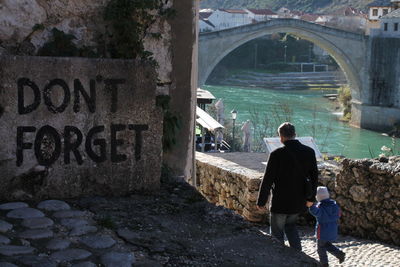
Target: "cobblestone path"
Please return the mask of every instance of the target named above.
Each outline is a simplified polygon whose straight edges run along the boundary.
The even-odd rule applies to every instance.
[[[373,241],[356,238],[348,236],[340,236],[335,244],[346,253],[346,261],[340,265],[335,257],[331,255],[328,256],[331,267],[374,267],[400,267],[400,247],[390,245]],[[304,252],[308,255],[318,260],[318,257],[315,244],[315,240],[313,237],[313,230],[304,228],[302,232],[304,237],[303,240]]]
[[[400,247],[369,240],[347,236],[339,236],[338,240],[334,244],[346,253],[346,259],[344,263],[340,264],[336,258],[328,253],[329,263],[330,267],[400,267]],[[314,236],[314,230],[309,227],[299,227],[302,240],[303,253],[317,260],[319,260],[317,252],[316,243]],[[265,234],[269,231],[267,227],[262,227],[258,229]],[[285,245],[289,246],[287,240]]]

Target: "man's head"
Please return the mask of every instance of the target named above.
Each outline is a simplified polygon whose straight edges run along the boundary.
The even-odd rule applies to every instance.
[[[294,139],[296,136],[295,128],[294,125],[288,122],[285,122],[281,124],[278,129],[278,133],[280,137],[282,143],[288,140]]]

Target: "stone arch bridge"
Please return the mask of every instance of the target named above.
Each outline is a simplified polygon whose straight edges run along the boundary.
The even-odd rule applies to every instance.
[[[349,32],[320,25],[296,19],[276,19],[254,24],[245,25],[220,31],[199,34],[199,86],[203,85],[217,64],[227,55],[235,49],[249,41],[269,34],[280,33],[287,33],[309,41],[317,45],[327,51],[336,61],[344,72],[351,89],[352,97],[352,124],[364,128],[377,129],[390,128],[394,121],[400,120],[400,112],[399,107],[395,110],[389,108],[385,114],[392,118],[391,122],[383,123],[381,115],[382,106],[372,106],[370,87],[370,83],[369,71],[371,54],[370,50],[370,38],[364,35]]]

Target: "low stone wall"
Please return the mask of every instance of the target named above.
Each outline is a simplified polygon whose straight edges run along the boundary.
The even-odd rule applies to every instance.
[[[196,174],[199,191],[212,203],[226,207],[235,211],[250,221],[257,222],[262,221],[265,215],[257,210],[256,203],[258,195],[258,191],[261,181],[263,173],[243,167],[231,161],[208,154],[200,153],[196,153]]]
[[[341,167],[328,164],[319,167],[320,174],[319,183],[328,187],[331,193],[331,197],[335,199],[341,207],[342,211],[340,226],[341,233],[371,239],[375,239],[400,245],[400,157],[393,157],[388,159],[376,160],[354,160],[346,159],[342,161]],[[258,194],[258,189],[264,173],[243,167],[238,161],[234,162],[210,154],[196,153],[198,189],[211,202],[234,210],[250,221],[259,222],[266,218],[265,214],[260,213],[256,208],[256,202]],[[250,157],[250,152],[242,157]]]
[[[392,158],[377,160],[351,160],[347,159],[343,160],[341,169],[336,179],[336,186],[330,189],[336,193],[336,199],[342,209],[342,215],[340,228],[341,232],[351,235],[365,238],[382,240],[383,241],[400,245],[400,157],[390,157]]]

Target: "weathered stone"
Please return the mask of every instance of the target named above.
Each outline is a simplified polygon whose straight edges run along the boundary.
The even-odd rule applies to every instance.
[[[102,264],[106,267],[116,267],[114,266],[123,267],[131,267],[134,262],[135,264],[135,258],[133,254],[133,253],[110,252],[109,252],[101,256],[101,260]]]
[[[22,226],[32,229],[37,229],[46,228],[51,226],[54,225],[54,221],[46,217],[42,217],[40,218],[34,218],[24,219],[23,223],[22,221]]]
[[[85,262],[83,262],[72,265],[72,267],[96,267],[97,265],[91,262],[87,261]]]
[[[63,211],[54,212],[53,217],[58,218],[65,218],[82,217],[86,215],[86,213],[85,212],[76,210],[67,210]]]
[[[35,251],[35,248],[31,247],[22,246],[4,245],[0,245],[0,255],[8,256],[12,256],[25,254],[29,254]]]
[[[76,227],[85,226],[83,225],[87,225],[90,223],[86,220],[84,219],[70,218],[66,218],[68,219],[63,219],[61,220],[61,224],[71,229]]]
[[[97,231],[97,227],[93,226],[85,225],[81,226],[78,226],[73,228],[70,232],[70,236],[79,236],[84,235],[89,233],[93,233]]]
[[[40,211],[36,209],[30,208],[18,208],[20,209],[15,209],[9,212],[8,212],[6,216],[9,218],[24,219],[31,218],[35,218],[44,217],[45,215]]]
[[[124,152],[124,160],[115,165],[111,159],[109,150],[107,150],[107,160],[98,165],[91,157],[82,157],[83,163],[73,168],[62,160],[64,151],[61,147],[61,154],[51,165],[51,169],[45,177],[38,176],[37,181],[30,181],[32,185],[27,186],[21,179],[30,173],[28,168],[37,165],[36,153],[32,153],[30,157],[24,157],[20,165],[8,164],[7,170],[2,177],[2,185],[8,186],[0,186],[0,196],[11,199],[16,191],[24,191],[34,199],[46,197],[64,199],[88,195],[124,195],[139,190],[157,190],[160,185],[162,138],[162,110],[156,104],[157,81],[154,67],[137,60],[123,60],[95,59],[72,57],[1,57],[0,106],[7,107],[1,115],[3,134],[2,151],[5,157],[16,158],[15,153],[17,130],[15,123],[24,118],[24,124],[37,127],[33,137],[50,127],[58,134],[57,138],[63,139],[62,133],[71,125],[85,137],[93,127],[103,127],[106,134],[118,122],[119,131],[125,131],[123,144],[119,145],[119,150]],[[18,81],[26,88],[23,77],[31,77],[28,84],[35,84],[41,95],[49,82],[54,83],[50,85],[49,90],[61,82],[66,93],[71,93],[71,101],[67,101],[58,107],[64,112],[49,112],[49,108],[52,103],[62,103],[63,94],[51,93],[53,100],[35,102],[35,110],[29,114],[21,115],[18,111],[18,90],[9,90],[5,88],[16,88]],[[80,112],[74,111],[74,98],[78,98],[73,93],[74,84],[83,90],[97,77],[100,78],[96,87],[96,98],[92,98],[89,109],[80,101]],[[67,204],[56,200],[48,200],[39,204],[38,208],[54,211],[67,208]],[[118,87],[118,98],[109,93],[104,87]],[[35,100],[33,94],[25,93],[25,103]],[[104,138],[108,147],[113,139],[108,133]],[[142,118],[135,124],[131,121],[131,117]],[[40,113],[40,126],[36,119]],[[136,142],[135,132],[140,140]],[[76,159],[72,156],[71,160],[76,163]],[[126,73],[127,68],[133,73]],[[83,142],[79,149],[84,148]],[[88,173],[91,179],[88,183]],[[91,110],[96,107],[96,112]],[[48,150],[53,146],[47,146]],[[92,172],[95,166],[96,172]],[[53,154],[54,150],[48,152]],[[78,24],[71,28],[76,28]]]
[[[65,261],[82,260],[87,258],[91,256],[93,254],[88,251],[81,249],[65,249],[67,250],[63,250],[52,253],[50,257],[56,260],[61,261]]]
[[[0,245],[6,245],[10,243],[11,241],[10,239],[4,236],[0,235]]]
[[[350,189],[350,191],[349,191],[351,195],[354,200],[354,201],[366,203],[368,202],[369,193],[368,192],[363,186],[359,185],[353,185]]]
[[[21,256],[17,258],[18,261],[23,264],[27,266],[36,267],[56,267],[57,265],[57,263],[53,260],[48,258],[48,256],[25,255],[26,256]]]
[[[243,211],[242,216],[246,218],[248,220],[252,222],[258,222],[262,221],[265,216],[265,215],[255,213],[250,211],[246,208],[244,208]]]
[[[5,221],[1,220],[0,221],[0,233],[4,233],[12,229],[13,227],[13,225]]]
[[[69,247],[71,243],[71,242],[67,240],[58,239],[54,239],[52,240],[51,240],[47,243],[46,248],[50,250],[63,250]]]
[[[118,229],[117,232],[118,236],[126,240],[132,239],[136,239],[140,237],[140,234],[132,231],[128,229],[124,228],[120,228],[122,229]]]
[[[390,234],[387,233],[382,227],[378,227],[378,228],[375,233],[381,240],[385,240],[386,241],[391,239]]]
[[[20,233],[19,236],[20,238],[33,239],[38,239],[49,238],[53,236],[53,232],[51,230],[43,229],[36,229],[32,230],[28,230]]]
[[[70,210],[70,207],[66,202],[58,200],[45,200],[47,201],[43,201],[38,204],[38,208],[41,209],[49,211],[57,211],[66,210]]]
[[[87,237],[81,238],[81,240],[80,241],[87,246],[94,249],[100,249],[109,248],[113,246],[116,242],[111,236],[89,236]]]
[[[12,210],[16,209],[25,208],[29,207],[28,204],[27,204],[23,202],[11,202],[9,203],[5,203],[0,205],[0,210]]]
[[[5,262],[0,262],[0,267],[18,267],[18,266],[11,263]]]
[[[11,0],[2,0],[2,7],[0,10],[0,16],[2,19],[2,27],[0,27],[0,39],[5,40],[12,38],[19,42],[23,40],[30,33],[32,33],[32,25],[39,24],[43,23],[46,18],[46,11],[39,5],[37,1],[18,2]]]

